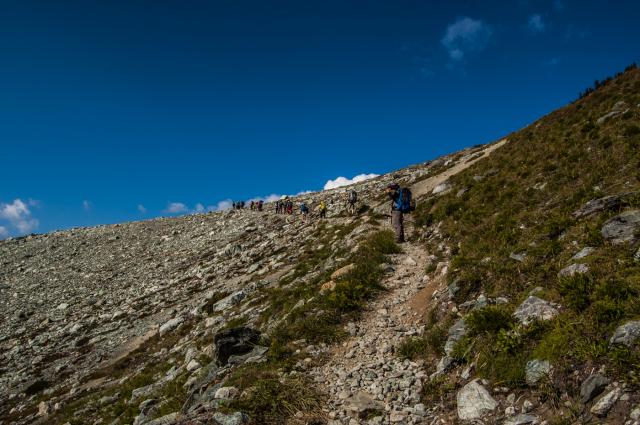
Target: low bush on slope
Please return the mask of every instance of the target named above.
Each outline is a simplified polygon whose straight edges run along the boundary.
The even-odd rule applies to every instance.
[[[509,142],[490,156],[450,179],[455,189],[445,195],[428,199],[416,211],[416,222],[424,228],[437,225],[452,251],[450,281],[460,288],[455,297],[456,302],[463,303],[482,293],[490,297],[505,297],[510,301],[499,310],[475,312],[469,317],[475,331],[463,340],[457,352],[466,353],[460,361],[477,361],[479,374],[498,384],[523,385],[525,362],[534,358],[552,360],[556,377],[567,377],[575,370],[588,365],[605,365],[612,375],[636,386],[640,377],[640,349],[610,347],[608,341],[616,327],[629,320],[640,318],[640,264],[632,258],[638,247],[632,249],[627,245],[611,245],[602,238],[601,227],[606,220],[626,209],[640,208],[640,70],[632,68],[569,106],[552,113],[522,130],[508,136]],[[516,327],[509,319],[514,310],[536,286],[542,288],[537,296],[561,305],[560,316],[548,322]],[[620,193],[631,193],[619,207],[580,218],[572,213],[590,200]],[[589,273],[572,277],[557,277],[560,270],[573,263],[585,263]],[[586,246],[594,248],[592,254],[574,261],[571,257]],[[605,119],[599,119],[611,112],[616,104],[621,111]],[[557,386],[569,385],[558,378]]]

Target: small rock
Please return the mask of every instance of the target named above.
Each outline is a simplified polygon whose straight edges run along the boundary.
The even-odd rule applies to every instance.
[[[230,414],[224,414],[217,411],[213,416],[214,420],[221,425],[242,425],[248,423],[249,417],[245,414],[241,412],[237,412]]]
[[[449,328],[448,333],[448,337],[445,343],[444,350],[449,357],[452,353],[456,345],[467,333],[467,328],[464,319],[459,319]]]
[[[534,425],[539,423],[539,419],[535,415],[527,414],[520,414],[516,416],[505,421],[503,425]]]
[[[509,256],[510,259],[512,259],[516,261],[523,262],[526,258],[527,253],[511,253]]]
[[[626,200],[632,193],[623,193],[625,194],[612,195],[597,199],[591,200],[573,213],[575,218],[581,218],[604,211],[617,209],[626,204]]]
[[[335,271],[331,274],[331,280],[334,280],[344,276],[350,273],[355,268],[355,264],[349,264]]]
[[[320,289],[320,293],[323,294],[328,291],[332,291],[335,289],[336,285],[337,284],[333,281],[328,281],[323,284]]]
[[[48,402],[44,401],[43,401],[39,403],[38,408],[38,416],[45,416],[49,415],[51,408],[50,410],[50,405]]]
[[[518,319],[520,323],[526,326],[527,325],[536,320],[545,321],[550,320],[558,315],[558,310],[548,302],[535,296],[529,296],[516,310],[514,313],[514,317]]]
[[[534,406],[532,402],[526,399],[523,402],[521,410],[523,414],[529,413],[533,408]]]
[[[191,372],[201,367],[200,363],[197,360],[193,359],[187,364],[186,368],[187,370],[187,371]]]
[[[620,326],[615,330],[614,334],[610,340],[610,344],[622,344],[627,346],[632,347],[636,341],[640,338],[640,321],[630,321]]]
[[[581,250],[572,257],[572,260],[577,260],[582,259],[590,255],[591,253],[595,251],[595,248],[587,246]]]
[[[448,181],[439,184],[433,188],[432,193],[433,194],[443,194],[451,190],[452,186]]]
[[[407,256],[403,262],[404,265],[411,266],[416,266],[417,264],[417,263],[412,257],[408,256]]]
[[[159,335],[161,336],[176,329],[184,320],[184,319],[180,317],[176,317],[176,318],[171,319],[162,325],[159,329]]]
[[[526,380],[527,384],[533,386],[537,384],[541,379],[548,376],[551,370],[551,366],[549,362],[544,360],[535,359],[527,362],[525,370],[526,374]]]
[[[630,419],[635,420],[640,420],[640,405],[638,405],[632,410],[629,416],[630,416]]]
[[[232,400],[236,398],[239,393],[239,391],[236,387],[230,386],[228,387],[222,387],[217,390],[214,395],[215,399]]]
[[[604,224],[601,231],[603,238],[614,244],[621,244],[627,242],[634,242],[636,239],[636,232],[640,227],[640,210],[631,210],[625,212],[610,219]]]
[[[595,415],[601,417],[606,416],[609,411],[613,406],[622,394],[622,390],[620,387],[616,387],[606,394],[596,402],[593,406],[590,411]]]
[[[558,273],[558,277],[571,277],[577,274],[586,274],[589,270],[589,268],[586,264],[577,263],[568,266],[564,268]]]
[[[457,409],[458,417],[463,420],[475,420],[494,410],[498,405],[497,403],[485,388],[477,380],[473,380],[466,385],[457,393]]]

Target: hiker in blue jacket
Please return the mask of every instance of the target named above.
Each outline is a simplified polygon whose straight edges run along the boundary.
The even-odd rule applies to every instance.
[[[404,213],[409,213],[412,207],[411,192],[408,188],[400,188],[399,184],[394,183],[387,186],[386,192],[391,200],[391,223],[395,233],[395,238],[397,243],[402,243],[405,241],[404,232]]]

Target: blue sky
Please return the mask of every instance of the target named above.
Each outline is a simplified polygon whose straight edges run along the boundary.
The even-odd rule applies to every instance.
[[[328,180],[368,173],[382,173],[476,144],[492,141],[571,101],[597,78],[603,78],[640,59],[640,2],[632,1],[531,0],[527,1],[321,1],[196,1],[63,1],[0,0],[0,237],[79,226],[135,220],[216,208],[221,201],[322,189]]]

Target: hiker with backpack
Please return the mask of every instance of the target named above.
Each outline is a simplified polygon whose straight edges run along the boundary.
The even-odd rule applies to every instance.
[[[302,222],[306,222],[306,218],[309,212],[309,209],[305,202],[302,202],[300,205],[300,210],[301,214]]]
[[[391,223],[395,233],[395,238],[397,243],[402,243],[405,241],[404,232],[404,213],[410,213],[413,207],[411,190],[408,188],[401,188],[398,184],[394,183],[387,186],[386,192],[391,200]]]
[[[355,215],[356,211],[357,196],[357,192],[355,190],[351,190],[347,195],[347,211],[351,216]]]
[[[327,207],[325,201],[323,200],[321,200],[318,207],[319,213],[319,217],[322,218],[326,218]]]

